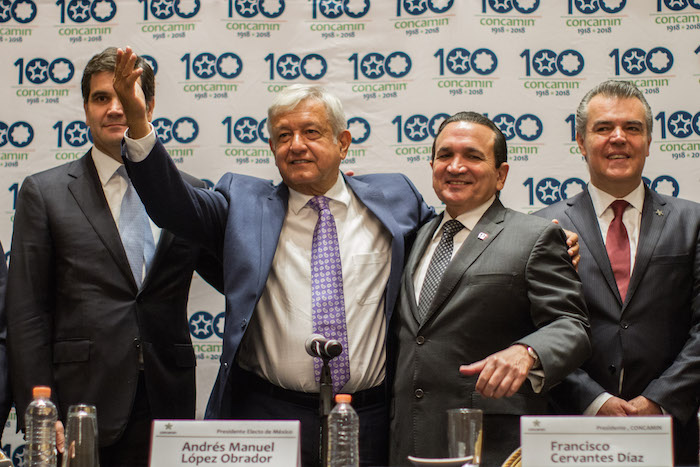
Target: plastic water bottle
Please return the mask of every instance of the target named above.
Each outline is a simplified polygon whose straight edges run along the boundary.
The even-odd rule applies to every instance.
[[[51,389],[45,386],[35,386],[33,390],[33,400],[26,409],[25,417],[27,445],[25,453],[25,465],[32,467],[55,467],[57,462],[55,441],[56,435],[57,409],[50,399]]]
[[[329,414],[328,427],[329,425],[329,445],[328,454],[330,467],[357,467],[359,464],[359,418],[357,414],[350,404],[351,400],[351,396],[347,394],[338,394],[335,399],[336,405]]]

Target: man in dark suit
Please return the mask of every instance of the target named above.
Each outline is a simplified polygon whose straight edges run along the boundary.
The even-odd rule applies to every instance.
[[[6,264],[5,255],[2,245],[0,243],[0,259],[2,262],[0,265],[0,428],[0,437],[1,435],[9,413],[11,409],[13,401],[9,377],[6,339],[7,339],[6,311],[5,302],[7,283],[7,275],[8,273]]]
[[[442,122],[433,146],[433,188],[446,207],[446,212],[421,228],[405,266],[392,334],[398,346],[394,373],[391,430],[391,465],[407,465],[407,455],[431,458],[447,457],[447,409],[462,407],[480,408],[484,413],[482,465],[500,465],[519,444],[519,415],[547,413],[546,392],[590,356],[587,319],[580,283],[568,255],[564,236],[560,228],[552,223],[506,209],[497,198],[505,183],[508,171],[505,137],[490,120],[474,112],[461,112]]]
[[[146,117],[144,100],[134,84],[140,72],[131,70],[132,51],[127,48],[120,61],[115,86],[125,107],[129,129],[125,144],[128,151],[127,165],[131,177],[152,218],[162,226],[219,253],[223,259],[226,317],[221,367],[207,409],[207,418],[301,419],[303,465],[318,465],[318,382],[313,359],[306,354],[305,341],[314,332],[344,341],[334,390],[353,394],[353,405],[360,415],[360,456],[363,464],[386,465],[388,426],[385,380],[386,356],[386,330],[397,295],[407,244],[419,226],[434,216],[410,181],[400,174],[344,177],[338,170],[351,142],[340,100],[320,87],[292,85],[279,95],[268,112],[270,146],[283,181],[279,186],[268,180],[228,173],[224,175],[213,191],[200,190],[183,183],[162,145],[156,139]],[[334,263],[332,300],[317,292],[314,254],[316,239],[331,232],[327,239]],[[320,322],[324,313],[337,312],[334,302],[343,302],[335,327]]]
[[[64,422],[69,405],[80,403],[95,404],[97,411],[101,465],[147,466],[152,418],[195,418],[195,358],[188,327],[186,309],[189,287],[200,249],[166,231],[154,230],[122,169],[120,143],[126,129],[124,113],[112,85],[117,49],[111,48],[93,57],[86,66],[82,81],[85,116],[95,145],[79,160],[27,177],[18,195],[14,227],[7,302],[9,349],[13,387],[20,426],[34,386],[43,385],[52,387],[52,397]],[[148,101],[148,119],[152,115],[154,103],[154,79],[152,69],[141,60],[135,65],[144,71],[139,84]],[[142,245],[135,255],[122,227],[132,228],[130,243],[135,237]],[[140,229],[124,222],[130,219],[140,219]],[[188,181],[203,186],[202,182],[187,176]],[[127,205],[127,196],[138,203]]]
[[[588,166],[591,181],[581,194],[537,212],[544,218],[557,218],[563,226],[579,234],[582,260],[579,270],[590,315],[593,354],[580,370],[572,374],[553,394],[564,412],[592,415],[648,415],[666,413],[674,417],[675,462],[685,465],[697,463],[698,443],[696,416],[700,394],[700,207],[697,203],[657,194],[643,184],[642,173],[651,143],[652,112],[642,93],[631,82],[607,81],[597,86],[584,97],[577,111],[576,140]]]

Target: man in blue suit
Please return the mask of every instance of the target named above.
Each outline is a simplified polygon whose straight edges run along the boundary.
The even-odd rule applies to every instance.
[[[569,413],[627,416],[668,413],[673,416],[675,461],[682,465],[697,464],[698,442],[696,415],[700,390],[700,204],[657,194],[642,183],[642,172],[649,153],[653,120],[651,110],[643,95],[631,82],[608,81],[598,85],[583,98],[576,115],[577,142],[589,168],[590,183],[582,193],[537,212],[542,218],[557,218],[563,227],[578,232],[582,260],[578,269],[590,315],[592,357],[553,391],[562,410]]]
[[[360,415],[360,452],[362,464],[387,465],[388,424],[385,382],[386,362],[386,331],[399,288],[405,255],[417,229],[435,215],[405,175],[369,175],[346,178],[338,170],[351,142],[340,100],[317,86],[291,86],[279,95],[267,113],[270,145],[283,181],[277,186],[266,180],[229,173],[223,176],[213,191],[194,189],[183,181],[145,116],[145,105],[136,82],[141,71],[133,70],[134,55],[129,48],[121,54],[114,84],[125,109],[129,128],[125,145],[130,176],[152,219],[159,225],[200,244],[224,259],[224,290],[226,298],[226,321],[220,371],[207,407],[207,418],[269,419],[301,419],[303,465],[318,465],[318,399],[319,385],[312,358],[305,353],[305,341],[317,328],[314,258],[315,231],[325,215],[333,216],[341,276],[340,285],[346,323],[343,356],[349,366],[349,378],[334,389],[353,394],[353,405]]]

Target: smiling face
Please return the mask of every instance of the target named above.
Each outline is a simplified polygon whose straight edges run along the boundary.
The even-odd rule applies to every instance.
[[[332,187],[338,178],[340,162],[346,157],[351,140],[350,134],[346,129],[335,139],[324,105],[319,101],[312,99],[301,100],[296,107],[275,117],[271,124],[270,147],[275,156],[275,162],[285,183],[292,189],[308,195],[322,195]]]
[[[127,128],[125,114],[112,85],[113,73],[104,71],[92,75],[90,83],[90,91],[87,100],[84,104],[86,123],[90,130],[95,147],[121,163],[121,141]],[[148,121],[152,119],[153,101],[148,107]]]
[[[621,98],[598,95],[591,99],[588,105],[588,119],[585,130],[585,136],[578,133],[576,138],[580,149],[588,164],[591,182],[596,187],[618,198],[624,197],[639,185],[646,158],[648,157],[651,138],[645,122],[645,108],[637,98]]]
[[[433,187],[439,199],[445,203],[447,212],[453,217],[478,207],[504,187],[509,167],[507,163],[502,163],[497,169],[494,154],[494,143],[495,135],[491,129],[483,125],[470,122],[459,121],[447,124],[437,138],[435,144],[435,157],[431,164],[433,171]]]

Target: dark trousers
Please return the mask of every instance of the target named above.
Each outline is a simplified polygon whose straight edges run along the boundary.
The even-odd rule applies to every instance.
[[[319,395],[286,390],[261,379],[248,372],[240,371],[234,382],[234,398],[231,409],[231,419],[288,420],[299,420],[301,425],[301,441],[302,461],[303,467],[316,467],[320,465],[319,452],[320,438]],[[388,414],[385,389],[384,385],[354,394],[352,404],[360,419],[359,442],[361,466],[386,466],[388,461]]]
[[[483,434],[481,463],[481,467],[500,467],[510,455],[515,450],[520,446],[520,415],[509,415],[483,414],[482,430]]]
[[[134,404],[125,431],[116,443],[110,446],[100,447],[100,467],[148,467],[152,421],[152,417],[145,387],[143,372],[140,372]]]

